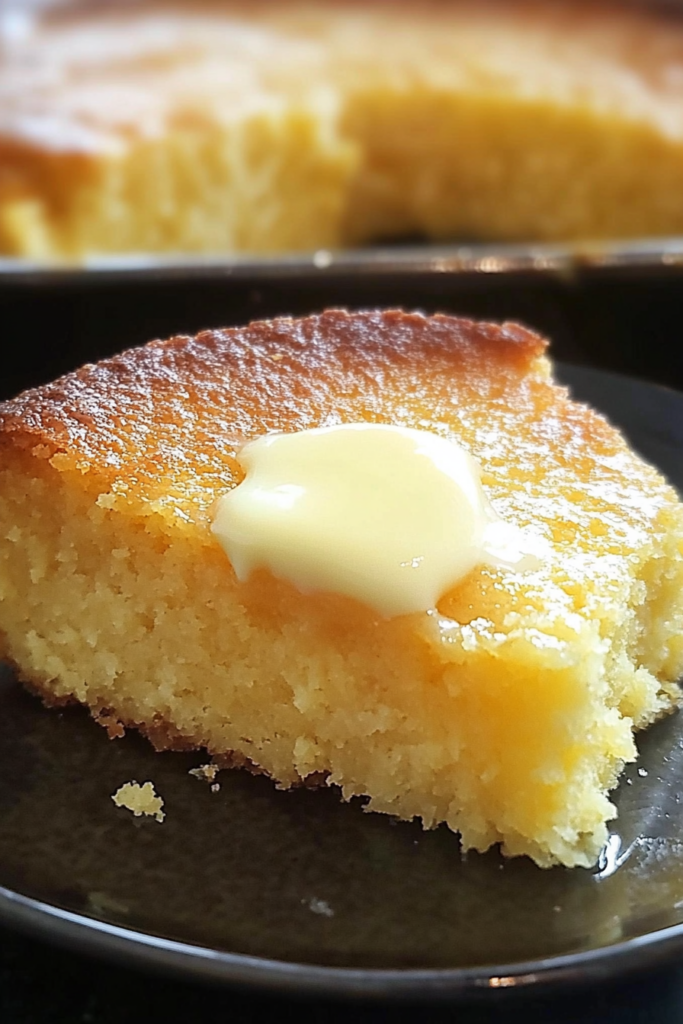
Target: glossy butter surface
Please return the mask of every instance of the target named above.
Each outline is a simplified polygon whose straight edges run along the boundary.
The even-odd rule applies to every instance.
[[[247,474],[244,481],[219,499],[212,529],[227,553],[239,579],[246,580],[254,571],[264,567],[304,592],[324,591],[349,595],[388,617],[433,609],[441,595],[476,566],[506,557],[513,566],[524,562],[522,533],[496,517],[482,490],[478,463],[457,444],[430,432],[384,424],[355,423],[291,433],[269,434],[245,446],[238,457]]]

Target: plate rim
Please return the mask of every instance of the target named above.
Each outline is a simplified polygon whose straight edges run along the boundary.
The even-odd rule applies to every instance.
[[[683,922],[666,925],[638,935],[568,953],[513,962],[462,967],[422,968],[351,968],[269,958],[250,954],[229,952],[112,923],[31,897],[0,884],[0,924],[74,951],[197,982],[218,983],[292,995],[306,995],[392,1001],[396,999],[471,1000],[501,997],[504,993],[526,991],[540,995],[559,988],[614,980],[627,971],[641,971],[664,965],[683,950]],[[573,389],[575,374],[596,381],[607,378],[682,402],[683,391],[609,370],[558,361],[555,366],[559,383]]]
[[[354,968],[319,965],[216,950],[196,944],[167,938],[69,911],[0,886],[0,924],[85,955],[190,980],[234,985],[284,994],[394,1001],[411,997],[433,1001],[493,998],[511,990],[541,995],[559,988],[615,980],[626,971],[641,972],[666,963],[683,950],[683,922],[587,950],[524,961],[460,968]]]

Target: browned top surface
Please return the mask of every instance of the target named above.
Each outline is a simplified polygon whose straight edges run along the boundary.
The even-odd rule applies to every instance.
[[[335,310],[298,320],[286,318],[253,323],[247,327],[203,332],[195,338],[183,336],[154,342],[77,371],[0,405],[0,432],[23,447],[46,446],[45,454],[65,453],[74,465],[82,463],[108,481],[128,479],[141,491],[156,491],[161,477],[168,483],[183,467],[202,478],[216,471],[233,479],[235,446],[268,431],[294,431],[326,423],[354,420],[406,420],[451,418],[449,405],[463,387],[484,397],[517,385],[547,343],[520,326],[484,324],[442,316],[428,317],[396,311],[353,313]]]
[[[302,319],[281,318],[238,328],[203,332],[194,338],[183,336],[151,343],[81,369],[0,405],[1,432],[21,435],[20,444],[46,443],[54,451],[68,451],[110,477],[153,458],[155,475],[163,462],[177,459],[181,445],[187,458],[221,449],[270,431],[292,431],[351,418],[379,420],[405,403],[406,410],[428,383],[436,402],[449,400],[454,376],[463,384],[485,393],[523,375],[544,351],[547,342],[516,324],[495,325],[437,315],[431,318],[397,311],[349,313],[339,309]]]
[[[626,447],[618,434],[598,415],[568,400],[565,391],[545,379],[544,341],[521,326],[485,324],[443,316],[426,317],[397,311],[352,313],[334,310],[299,320],[284,318],[239,328],[156,342],[78,371],[0,406],[0,450],[17,447],[48,459],[62,472],[75,471],[80,486],[111,493],[134,515],[160,511],[179,525],[206,520],[215,497],[242,479],[235,455],[240,443],[269,431],[293,431],[336,422],[390,422],[428,430],[457,439],[481,460],[484,481],[501,511],[525,522],[546,520],[570,542],[578,523],[577,501],[583,517],[619,515],[609,533],[609,543],[631,527],[645,528],[667,489]]]

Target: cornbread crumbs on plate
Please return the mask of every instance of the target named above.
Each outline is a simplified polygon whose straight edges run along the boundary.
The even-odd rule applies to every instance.
[[[160,824],[165,819],[165,813],[162,809],[164,804],[163,798],[156,793],[152,782],[148,781],[140,785],[137,781],[133,780],[123,784],[111,797],[116,806],[125,808],[133,813],[135,817],[146,816],[154,817]]]
[[[211,763],[207,763],[191,769],[189,770],[188,774],[193,777],[210,784],[212,789],[214,784],[216,784],[216,777],[220,769],[218,765]]]
[[[316,897],[312,897],[309,899],[302,899],[302,905],[306,906],[311,912],[317,915],[329,918],[334,917],[335,913],[329,903],[325,900],[320,899]]]

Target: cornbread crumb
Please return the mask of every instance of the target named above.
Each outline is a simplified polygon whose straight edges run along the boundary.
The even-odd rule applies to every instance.
[[[138,818],[143,815],[153,817],[159,822],[163,822],[166,813],[162,810],[164,802],[162,798],[156,794],[153,783],[148,781],[140,785],[134,780],[122,785],[111,797],[116,806],[128,809]]]
[[[102,711],[94,715],[98,723],[103,726],[106,730],[110,739],[124,738],[125,733],[125,728],[115,715]]]
[[[218,765],[213,763],[208,763],[189,770],[188,774],[200,780],[213,784],[220,769]]]
[[[87,900],[88,908],[93,912],[99,916],[108,916],[109,915],[124,916],[130,914],[130,907],[122,902],[104,892],[94,890],[88,893]]]
[[[311,912],[319,916],[330,918],[334,916],[334,911],[327,901],[312,896],[310,899],[302,899],[302,904],[308,907]]]

